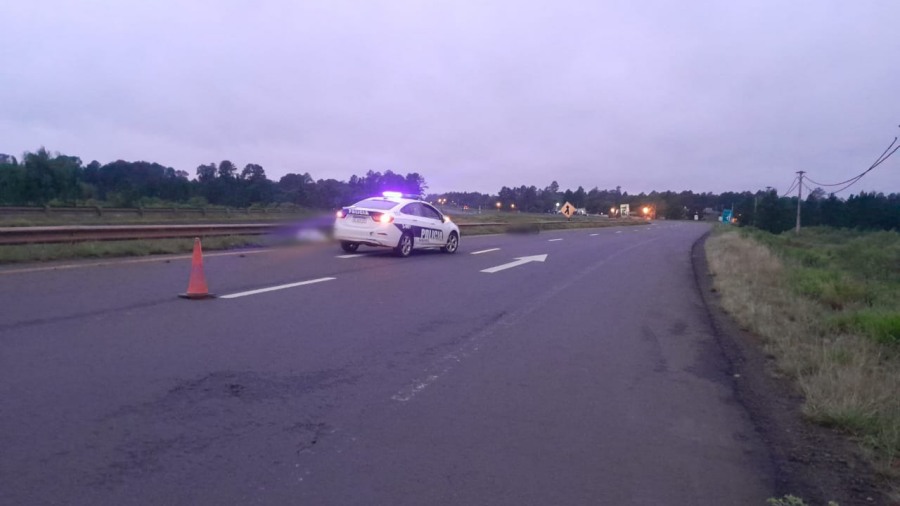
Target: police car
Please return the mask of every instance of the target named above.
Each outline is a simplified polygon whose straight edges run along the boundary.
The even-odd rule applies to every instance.
[[[403,257],[409,256],[413,249],[440,249],[447,253],[454,253],[458,250],[460,234],[458,226],[431,205],[412,196],[407,196],[397,192],[384,192],[383,196],[365,199],[337,212],[334,229],[334,235],[344,251],[354,252],[362,245],[393,248],[397,255]]]

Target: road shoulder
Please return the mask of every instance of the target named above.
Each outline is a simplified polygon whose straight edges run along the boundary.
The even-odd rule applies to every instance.
[[[889,504],[886,487],[876,482],[874,471],[860,455],[857,446],[840,432],[811,424],[802,417],[801,408],[803,397],[789,380],[778,374],[773,359],[765,355],[757,337],[741,329],[721,307],[718,294],[713,290],[704,248],[708,233],[694,243],[691,253],[696,285],[708,313],[711,327],[731,370],[735,395],[748,412],[761,438],[769,449],[776,475],[775,498],[790,494],[803,498],[810,504],[825,504],[832,500],[843,506],[873,504]]]

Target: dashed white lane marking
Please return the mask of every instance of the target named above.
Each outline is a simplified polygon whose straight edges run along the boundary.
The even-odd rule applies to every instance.
[[[621,229],[620,231],[616,231],[615,233],[617,234],[622,233]]]
[[[589,235],[591,236],[591,237],[600,235],[597,233],[593,233]]]
[[[560,241],[564,240],[562,238],[558,238],[556,239],[549,239],[548,242],[553,242]]]
[[[337,279],[332,277],[327,277],[288,284],[248,291],[225,295],[218,297],[224,299],[230,299],[279,290],[300,286],[318,283]]]
[[[473,255],[476,255],[500,250],[500,248],[489,248],[491,249],[487,249],[474,252],[470,253]]]
[[[340,255],[335,258],[346,259],[355,258],[365,256],[364,254],[348,254],[344,255]]]

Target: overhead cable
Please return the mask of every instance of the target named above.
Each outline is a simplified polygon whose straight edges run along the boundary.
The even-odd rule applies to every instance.
[[[861,173],[851,178],[841,182],[835,183],[822,183],[807,177],[807,180],[821,187],[833,187],[845,185],[841,188],[830,192],[831,193],[838,193],[847,189],[857,182],[870,171],[877,167],[889,158],[900,149],[900,145],[894,146],[896,145],[899,137],[894,137],[893,141],[869,167]]]
[[[790,188],[783,194],[778,198],[783,198],[787,196],[793,192],[796,189],[799,182],[799,177],[795,177],[795,178]]]

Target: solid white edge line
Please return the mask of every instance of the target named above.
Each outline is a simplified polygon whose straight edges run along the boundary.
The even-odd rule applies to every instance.
[[[229,299],[252,295],[284,289],[323,282],[337,279],[332,277],[326,277],[317,279],[271,287],[224,295],[217,298]]]
[[[476,255],[485,253],[489,252],[498,251],[501,249],[499,248],[489,248],[491,249],[487,249],[474,252],[470,253],[472,255]]]

